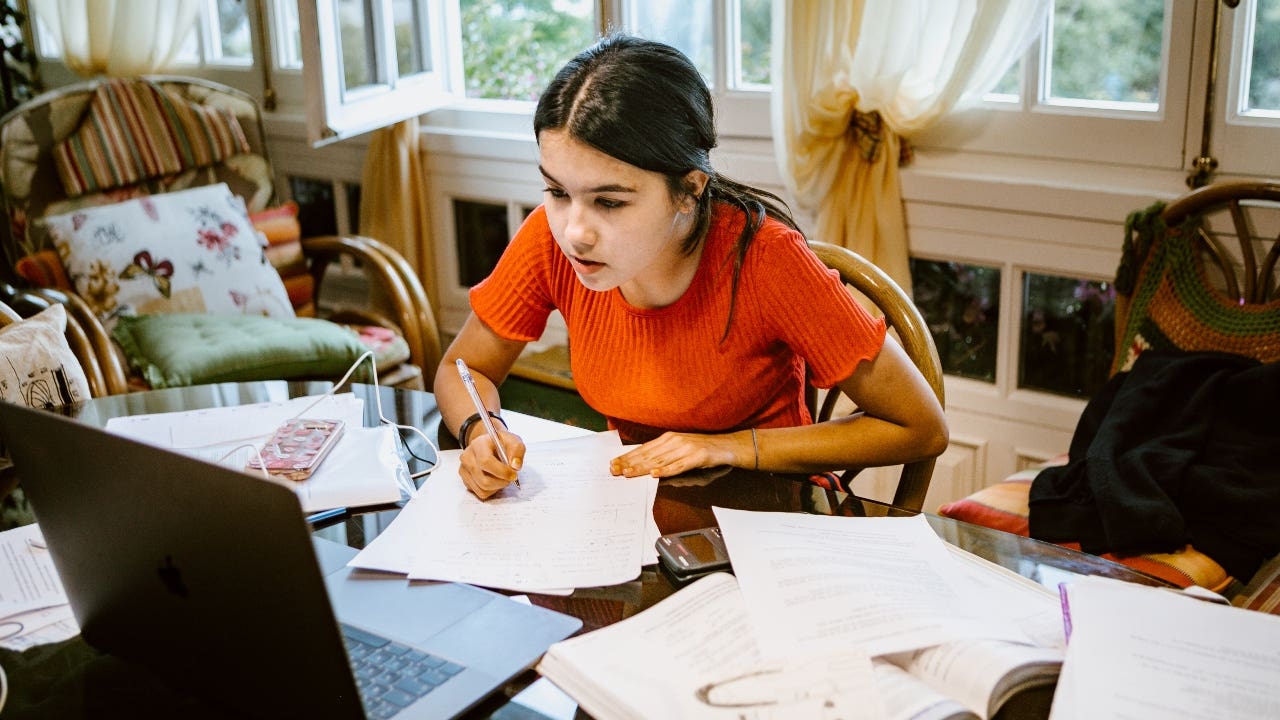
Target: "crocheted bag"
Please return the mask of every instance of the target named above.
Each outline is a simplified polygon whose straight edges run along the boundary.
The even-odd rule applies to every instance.
[[[1160,217],[1165,204],[1158,203],[1129,215],[1125,223],[1126,236],[1114,284],[1120,300],[1117,310],[1117,345],[1111,373],[1127,371],[1142,351],[1148,348],[1226,352],[1254,358],[1265,363],[1280,361],[1280,301],[1248,305],[1227,297],[1208,280],[1204,259],[1194,246],[1202,218],[1190,217],[1180,227],[1168,228]]]

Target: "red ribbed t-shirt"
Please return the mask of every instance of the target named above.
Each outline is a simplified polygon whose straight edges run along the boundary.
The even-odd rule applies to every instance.
[[[503,339],[532,342],[542,335],[551,312],[559,309],[567,324],[572,375],[583,399],[606,418],[627,442],[645,442],[664,431],[724,432],[751,427],[795,426],[812,422],[803,402],[805,364],[813,369],[815,384],[827,388],[850,376],[860,361],[876,357],[886,334],[884,320],[873,318],[853,300],[836,275],[811,253],[800,234],[769,218],[755,235],[743,265],[731,329],[722,342],[729,311],[734,247],[745,216],[734,207],[717,205],[695,277],[682,298],[659,310],[632,307],[617,289],[599,293],[583,286],[553,240],[543,208],[536,209],[521,226],[491,275],[470,291],[470,303],[478,318]]]

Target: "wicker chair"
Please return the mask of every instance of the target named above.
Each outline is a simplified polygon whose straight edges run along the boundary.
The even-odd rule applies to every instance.
[[[10,226],[7,239],[0,233],[4,264],[0,271],[15,283],[50,282],[61,259],[47,231],[39,232],[41,217],[93,211],[122,201],[223,183],[242,200],[251,218],[276,211],[275,172],[270,163],[260,109],[252,97],[234,88],[194,78],[152,76],[139,78],[93,80],[53,90],[27,102],[0,120],[0,191]],[[422,286],[405,260],[392,248],[372,238],[347,236],[295,238],[296,256],[290,255],[289,274],[278,264],[288,301],[299,316],[313,315],[327,270],[344,255],[363,271],[377,301],[334,309],[325,319],[358,330],[376,328],[360,335],[361,341],[376,350],[380,380],[385,384],[421,389],[430,386],[441,354],[438,330]],[[75,293],[74,279],[53,285]],[[264,255],[275,264],[275,258],[273,245]],[[177,262],[169,264],[169,272],[185,269]],[[92,298],[84,297],[96,311],[102,312]]]

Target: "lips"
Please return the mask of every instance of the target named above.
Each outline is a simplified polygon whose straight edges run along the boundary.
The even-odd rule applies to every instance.
[[[569,256],[572,265],[576,271],[582,274],[591,274],[605,267],[605,263],[597,262],[588,260],[574,256]]]

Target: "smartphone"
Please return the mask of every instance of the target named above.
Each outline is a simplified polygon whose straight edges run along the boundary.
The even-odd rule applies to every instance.
[[[281,424],[261,449],[261,457],[255,456],[249,460],[248,469],[258,471],[265,469],[272,476],[297,481],[308,479],[337,443],[344,431],[344,422],[337,420],[295,418]]]
[[[696,530],[664,535],[659,538],[656,545],[662,565],[674,575],[681,578],[705,574],[730,568],[730,561],[719,527],[709,527]]]

